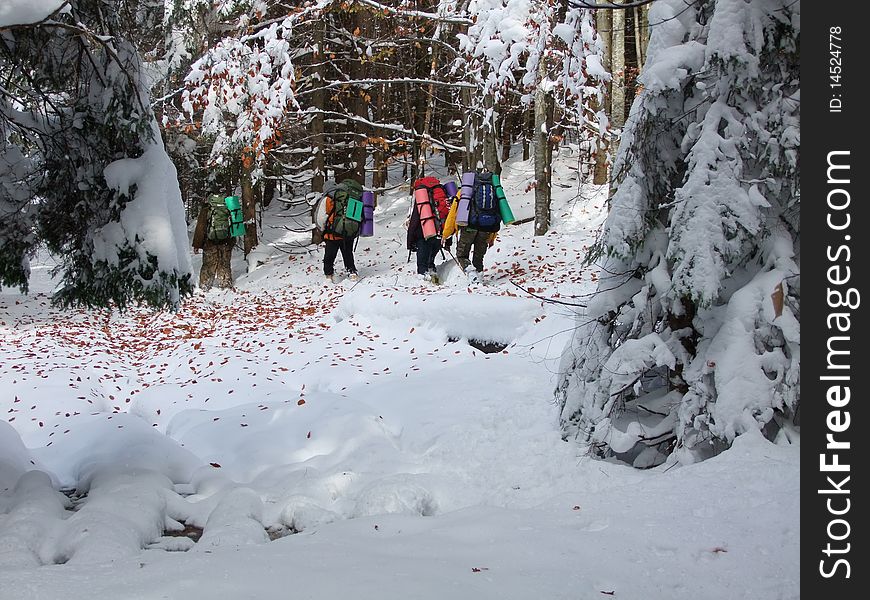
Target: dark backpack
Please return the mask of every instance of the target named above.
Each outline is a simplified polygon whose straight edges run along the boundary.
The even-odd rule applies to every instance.
[[[501,221],[501,216],[499,208],[499,202],[496,192],[491,172],[481,172],[476,174],[473,195],[469,207],[468,228],[486,232],[495,232],[499,230]]]
[[[227,207],[224,197],[219,195],[213,194],[208,197],[209,212],[207,232],[207,239],[213,241],[222,241],[231,238],[231,218],[230,211]]]
[[[361,184],[351,179],[344,179],[336,188],[331,197],[332,201],[332,210],[327,216],[325,225],[323,229],[324,233],[337,235],[343,238],[352,238],[358,236],[362,214],[362,203],[361,199],[363,190]]]

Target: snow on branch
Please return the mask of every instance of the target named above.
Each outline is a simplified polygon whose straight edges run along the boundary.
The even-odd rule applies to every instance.
[[[363,124],[370,127],[394,132],[406,135],[412,138],[425,138],[430,145],[442,149],[458,152],[463,152],[464,148],[427,136],[423,136],[400,125],[374,122],[359,116],[333,112],[310,108],[306,111],[306,115],[317,114],[341,116],[345,120]]]
[[[384,14],[390,14],[398,16],[413,17],[427,19],[447,23],[466,25],[471,25],[474,21],[468,17],[458,16],[448,16],[443,14],[429,13],[421,11],[394,8],[380,3],[373,0],[356,0],[360,3],[384,12]]]
[[[640,7],[654,2],[656,0],[636,0],[618,4],[610,2],[603,2],[595,0],[568,0],[568,5],[573,8],[596,10],[600,9],[611,10],[625,10]]]
[[[296,93],[296,97],[301,97],[319,91],[345,86],[357,86],[387,84],[407,84],[436,85],[444,87],[475,89],[478,87],[473,84],[462,82],[453,82],[428,79],[404,78],[380,79],[368,78],[370,79],[351,79],[332,82],[320,87],[307,89]]]
[[[69,0],[5,0],[0,6],[0,29],[15,27],[27,27],[39,25],[56,16],[70,11]]]

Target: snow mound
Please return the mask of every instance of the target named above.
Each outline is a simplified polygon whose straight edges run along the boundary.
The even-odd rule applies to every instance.
[[[351,291],[344,295],[333,315],[339,321],[355,316],[362,316],[372,320],[402,320],[414,325],[423,325],[443,332],[446,338],[458,339],[462,338],[508,344],[522,335],[543,312],[539,302],[533,300],[500,296],[486,296],[467,293],[443,294],[420,296],[405,292],[384,290],[380,288],[363,287]]]

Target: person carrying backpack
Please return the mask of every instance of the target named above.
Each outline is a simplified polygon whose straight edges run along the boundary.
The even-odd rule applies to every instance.
[[[207,292],[214,284],[219,288],[230,289],[234,287],[231,265],[231,259],[234,242],[231,213],[226,204],[225,197],[217,194],[211,194],[201,206],[193,236],[192,243],[195,255],[202,249],[203,256],[199,282],[200,289]]]
[[[408,223],[407,242],[407,250],[416,252],[417,271],[418,275],[433,282],[437,281],[435,266],[435,258],[442,246],[442,240],[441,236],[444,224],[450,209],[447,193],[437,178],[429,176],[418,179],[413,184],[414,194]]]
[[[353,249],[354,240],[359,232],[362,207],[361,199],[363,191],[362,185],[358,182],[348,178],[334,186],[332,190],[327,192],[321,204],[323,240],[325,245],[324,260],[324,274],[327,282],[334,282],[334,266],[338,253],[341,253],[344,266],[351,280],[358,280],[359,276],[354,262]],[[358,205],[359,210],[357,215],[355,209]]]
[[[483,259],[487,249],[493,245],[496,239],[502,219],[499,207],[499,200],[493,180],[493,173],[486,171],[482,171],[475,174],[473,189],[468,207],[467,225],[457,224],[459,235],[456,258],[467,274],[471,281],[478,281],[480,276],[484,269]]]

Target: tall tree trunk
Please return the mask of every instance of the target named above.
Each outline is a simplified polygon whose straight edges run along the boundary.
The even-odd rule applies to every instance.
[[[637,58],[638,72],[642,68],[644,61],[645,46],[644,46],[641,32],[642,28],[642,18],[643,12],[642,7],[633,7],[633,17],[634,35],[636,58]]]
[[[522,118],[522,160],[527,161],[531,157],[530,150],[531,143],[534,137],[534,110],[532,106],[530,106],[522,111]]]
[[[512,110],[504,115],[502,119],[501,138],[501,162],[507,161],[510,157],[510,152],[512,144],[515,122],[516,111]]]
[[[256,197],[254,192],[252,175],[254,163],[253,156],[245,152],[242,157],[241,184],[241,188],[242,194],[241,201],[245,225],[244,248],[244,256],[247,257],[251,250],[258,245],[257,218],[257,208]]]
[[[611,124],[616,128],[622,128],[625,122],[625,10],[612,10],[612,31],[611,64],[612,81],[611,102]],[[623,0],[613,0],[617,4],[621,4]]]
[[[277,188],[277,182],[274,178],[265,179],[263,186],[262,203],[263,208],[267,208],[270,205],[276,194]]]
[[[374,166],[374,170],[372,178],[372,188],[377,189],[384,188],[387,180],[387,173],[386,154],[382,145],[378,145],[374,152],[373,158]],[[387,92],[386,84],[380,84],[380,90],[376,100],[375,111],[376,109],[375,121],[380,121],[384,119],[385,96]]]
[[[621,129],[625,123],[625,11],[620,9],[612,11],[612,24],[611,69],[612,76],[611,95],[611,111],[610,120],[612,128]],[[609,149],[612,160],[618,146],[618,143],[612,143]],[[611,180],[611,187],[608,194],[608,198],[612,197],[615,191]],[[623,0],[614,0],[614,3],[621,4]]]
[[[608,159],[609,153],[608,142],[606,137],[595,137],[596,149],[594,155],[595,162],[592,181],[594,185],[604,185],[608,183],[608,167],[609,163]],[[596,105],[595,110],[599,109]]]
[[[410,84],[405,83],[403,93],[405,101],[405,117],[406,121],[405,125],[407,130],[412,132],[416,131],[415,125],[416,121],[416,105],[413,99],[413,95],[410,88]],[[416,143],[412,141],[406,148],[405,164],[403,166],[403,178],[413,181],[416,177],[414,171],[416,171],[417,155]],[[409,162],[413,162],[413,166],[409,175]]]
[[[371,132],[371,128],[361,123],[351,129],[354,133],[352,141],[350,178],[354,179],[365,187],[366,181],[366,166],[368,154],[368,149],[366,141]],[[363,87],[354,90],[353,110],[355,115],[363,119],[368,119],[368,108],[370,97]],[[368,11],[358,10],[353,13],[352,26],[351,31],[360,31],[367,38],[373,19]],[[360,57],[365,55],[357,53],[355,38],[351,47],[351,77],[358,80],[365,79],[367,75],[365,65]]]
[[[640,61],[639,67],[642,70],[644,62],[646,58],[646,51],[649,41],[649,5],[638,7],[639,12],[638,19],[640,26],[641,48],[644,61]]]
[[[423,120],[422,133],[419,155],[417,159],[417,177],[423,176],[425,173],[426,154],[431,145],[431,127],[432,119],[435,108],[436,91],[434,83],[429,83],[427,98]],[[440,38],[443,25],[439,22],[436,26],[429,47],[429,52],[431,56],[430,68],[428,75],[429,79],[434,82],[437,75],[438,57],[438,52],[439,46],[437,43]]]
[[[549,230],[551,197],[551,163],[552,157],[550,135],[554,100],[542,84],[536,89],[534,109],[535,121],[534,139],[535,145],[535,222],[534,235],[543,235]],[[542,80],[546,73],[546,64],[543,59],[540,64],[538,82]]]
[[[312,174],[311,189],[315,192],[322,192],[325,181],[325,152],[324,119],[322,112],[315,112],[310,125],[311,129],[314,156],[312,162]],[[314,88],[322,88],[324,81],[324,57],[323,53],[324,33],[322,26],[315,26],[314,37],[315,50],[312,56],[315,63],[314,72],[312,77]],[[318,111],[324,111],[326,95],[324,89],[316,89],[312,95],[312,105]]]
[[[595,15],[596,26],[602,42],[604,66],[607,71],[611,73],[612,31],[612,10],[596,10]],[[593,179],[594,185],[603,185],[608,183],[609,145],[606,139],[598,139],[595,155],[595,165]],[[604,110],[608,120],[612,120],[612,115],[610,101],[612,85],[608,82],[605,93],[604,104]]]
[[[322,112],[315,112],[310,125],[311,129],[313,149],[311,191],[317,193],[323,192],[326,176],[325,138],[324,131],[324,118]],[[314,41],[315,49],[313,53],[314,71],[312,77],[314,88],[322,88],[325,79],[324,74],[324,54],[323,50],[324,38],[324,26],[321,22],[314,27]],[[319,89],[312,93],[312,106],[318,111],[324,111],[326,107],[326,97],[325,90]],[[316,206],[312,206],[311,212],[312,232],[312,244],[319,244],[322,240],[322,233],[314,226]]]
[[[465,154],[463,158],[463,171],[467,172],[476,170],[478,163],[481,162],[481,146],[478,135],[480,128],[479,118],[468,108],[467,108],[464,117],[463,141],[465,148]],[[472,93],[470,89],[464,88],[461,93],[463,102],[463,106],[467,107],[472,107]]]
[[[491,96],[487,96],[484,100],[485,113],[489,115],[488,122],[483,123],[483,160],[485,169],[494,173],[501,174],[501,166],[498,157],[497,137],[495,125],[496,117],[493,102]]]

